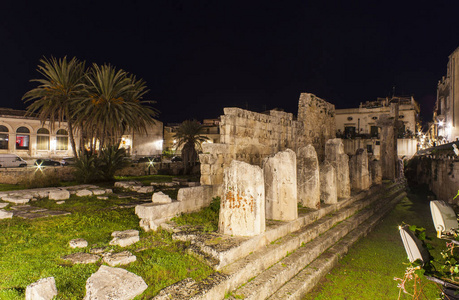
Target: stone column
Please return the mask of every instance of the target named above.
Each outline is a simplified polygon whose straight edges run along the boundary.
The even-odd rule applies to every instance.
[[[397,172],[398,166],[397,143],[396,129],[399,125],[398,116],[398,107],[397,103],[391,103],[391,115],[381,115],[379,120],[376,122],[377,126],[381,127],[381,134],[380,139],[381,143],[380,150],[380,158],[382,169],[382,178],[394,181],[398,176]]]
[[[237,236],[254,236],[265,232],[265,195],[263,171],[260,167],[251,165],[240,161],[233,160],[228,168],[224,169],[223,190],[223,198],[221,199],[219,221],[219,232],[225,234]]]
[[[369,162],[369,167],[372,180],[372,183],[375,184],[381,184],[382,182],[382,175],[381,162],[377,160],[373,160]]]
[[[319,209],[320,207],[320,188],[319,169],[318,158],[314,147],[310,143],[308,146],[298,149],[297,164],[298,200],[304,207]]]
[[[344,146],[342,140],[338,138],[327,140],[325,147],[325,160],[327,161],[335,168],[337,180],[337,194],[338,198],[346,198],[350,197],[350,189],[349,166],[349,157],[344,152]]]
[[[269,219],[287,221],[298,219],[297,192],[296,156],[292,150],[288,149],[265,159],[263,165],[265,189],[266,201],[266,218]]]
[[[369,171],[368,158],[368,154],[366,149],[358,148],[356,152],[351,158],[349,162],[351,188],[358,191],[364,190],[368,190],[371,185],[371,180]]]
[[[332,204],[337,203],[337,187],[336,172],[334,168],[330,162],[325,161],[320,167],[320,196],[324,203],[328,204]]]

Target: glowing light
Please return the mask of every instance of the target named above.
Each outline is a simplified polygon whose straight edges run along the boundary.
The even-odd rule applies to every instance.
[[[440,127],[444,125],[444,122],[443,121],[439,121],[438,125],[440,126]]]

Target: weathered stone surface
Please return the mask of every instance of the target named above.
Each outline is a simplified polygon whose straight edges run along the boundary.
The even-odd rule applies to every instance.
[[[103,261],[109,265],[113,267],[119,265],[125,265],[130,263],[136,261],[136,256],[131,253],[132,252],[126,251],[122,251],[124,252],[115,253],[107,255],[104,256]]]
[[[69,246],[72,248],[84,248],[88,246],[88,242],[85,240],[81,238],[77,238],[79,239],[73,239],[70,241],[69,242]]]
[[[320,175],[318,159],[314,146],[310,145],[298,149],[297,164],[298,199],[298,200],[303,206],[316,209],[320,209]]]
[[[94,195],[102,195],[106,193],[106,191],[102,189],[93,189],[92,192]]]
[[[33,283],[26,287],[25,296],[25,300],[50,300],[58,294],[56,286],[54,277],[50,277],[46,278],[43,278]]]
[[[82,253],[78,252],[80,253],[75,253],[64,256],[63,259],[71,262],[74,264],[83,264],[96,263],[100,258],[100,256],[94,254],[86,253]]]
[[[104,253],[107,248],[108,247],[100,247],[96,248],[91,248],[90,251],[91,254],[100,254]]]
[[[265,159],[263,166],[265,188],[266,210],[266,218],[269,219],[287,221],[298,219],[297,190],[296,165],[296,153],[289,149],[287,150],[280,152],[273,156]]]
[[[106,196],[97,196],[97,199],[104,200],[106,200],[110,197]]]
[[[239,161],[233,160],[229,168],[225,169],[224,174],[224,194],[220,204],[219,227],[219,231],[224,234],[239,236],[252,236],[257,235],[265,231],[266,226],[265,221],[265,199],[264,180],[263,173],[260,167],[247,164]]]
[[[2,197],[2,200],[12,203],[17,204],[24,204],[29,202],[31,198],[32,197],[26,197],[19,195],[15,195],[11,196],[6,196]]]
[[[162,192],[157,192],[152,195],[152,202],[155,203],[171,203],[172,201],[172,199],[167,195]]]
[[[9,203],[0,203],[0,208],[3,208],[9,205]]]
[[[92,196],[93,194],[93,192],[87,189],[82,189],[84,190],[80,190],[76,192],[76,196],[81,197],[85,197]]]
[[[120,268],[114,268],[102,265],[97,272],[91,275],[86,282],[86,294],[84,300],[129,300],[141,294],[146,290],[148,286],[141,277],[137,275]]]
[[[62,200],[60,201],[56,201],[56,204],[61,205],[59,204],[63,204],[66,202]]]
[[[368,154],[366,149],[361,148],[356,151],[355,155],[353,155],[349,161],[349,165],[350,177],[351,188],[357,191],[366,190],[370,188],[372,182],[370,176],[368,160]]]
[[[13,216],[13,212],[4,210],[2,209],[0,209],[0,219],[12,218]]]
[[[350,197],[350,189],[349,166],[349,159],[348,155],[344,153],[344,146],[341,139],[336,138],[328,140],[325,147],[325,160],[332,164],[335,169],[336,173],[337,181],[337,192],[338,198],[346,198]]]
[[[329,162],[325,161],[320,167],[320,196],[324,203],[329,204],[337,203],[338,198],[337,197],[337,190],[336,173],[335,169]]]
[[[49,199],[52,200],[65,200],[69,199],[70,195],[70,192],[64,189],[60,190],[51,190],[49,193]]]
[[[139,241],[139,232],[138,230],[134,230],[130,229],[132,230],[118,231],[114,231],[112,234],[113,239],[111,240],[109,244],[112,245],[117,245],[122,247],[126,247],[135,243]]]
[[[150,193],[154,192],[154,187],[152,186],[143,186],[138,189],[137,190],[138,193]]]
[[[373,160],[369,162],[370,172],[371,177],[373,185],[374,184],[381,184],[382,182],[382,174],[381,161],[377,160]]]

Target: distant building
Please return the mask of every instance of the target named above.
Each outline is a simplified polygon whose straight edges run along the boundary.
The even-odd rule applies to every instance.
[[[390,115],[390,103],[395,102],[399,103],[399,120],[403,122],[403,126],[398,133],[398,153],[400,157],[405,156],[412,156],[416,151],[416,135],[418,132],[420,107],[413,97],[394,97],[390,98],[379,98],[375,101],[369,101],[360,104],[359,108],[339,109],[335,110],[336,114],[335,119],[336,119],[337,137],[343,138],[346,153],[353,155],[358,148],[365,148],[369,153],[373,153],[377,157],[379,157],[380,134],[380,130],[377,125],[377,122],[383,114]]]
[[[48,121],[42,124],[38,118],[27,116],[25,111],[6,108],[0,108],[0,153],[13,153],[25,158],[57,158],[73,156],[66,122],[58,123],[52,129]],[[121,146],[126,148],[130,154],[136,154],[142,156],[160,154],[162,151],[162,143],[163,139],[162,134],[162,122],[156,121],[156,124],[147,129],[147,135],[141,134],[128,133],[122,137]],[[78,134],[75,138],[78,147],[79,139]]]
[[[220,143],[220,130],[219,126],[220,122],[220,119],[204,119],[202,123],[203,129],[202,135],[209,139],[204,143]],[[182,123],[168,123],[164,127],[164,150],[169,151],[175,152],[180,155],[182,146],[177,149],[177,145],[178,141],[173,137],[176,133],[177,129]]]
[[[447,67],[447,74],[438,82],[437,89],[437,99],[433,115],[433,121],[431,124],[434,138],[439,142],[454,141],[459,139],[459,47],[449,56]]]

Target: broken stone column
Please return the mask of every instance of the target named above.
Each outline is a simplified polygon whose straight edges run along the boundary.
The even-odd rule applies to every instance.
[[[298,201],[305,207],[320,209],[320,188],[319,167],[318,158],[314,147],[310,143],[308,146],[304,147],[298,149],[297,164],[297,169]]]
[[[368,158],[368,154],[366,149],[359,148],[349,161],[350,180],[351,184],[351,188],[357,191],[366,190],[370,188],[371,184],[371,180],[369,171]]]
[[[266,218],[269,219],[288,221],[298,219],[297,191],[296,156],[294,151],[287,149],[287,150],[280,152],[273,156],[269,157],[264,160],[263,167],[265,188],[266,208]]]
[[[382,183],[382,175],[381,162],[377,160],[373,160],[369,162],[369,167],[372,180],[372,183],[377,185]]]
[[[325,147],[325,160],[332,164],[335,169],[336,173],[337,185],[337,194],[338,198],[346,198],[350,197],[350,189],[349,166],[349,157],[344,152],[344,146],[342,140],[338,138],[327,140]]]
[[[265,195],[263,171],[260,167],[251,165],[240,161],[233,160],[228,168],[224,170],[223,196],[221,200],[219,219],[219,232],[225,234],[237,236],[254,236],[265,232]]]
[[[337,203],[337,191],[336,172],[334,168],[330,162],[325,161],[320,167],[320,196],[324,203],[328,204],[332,204]]]

